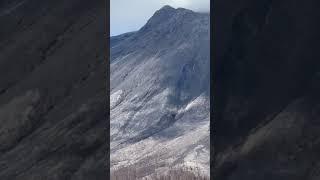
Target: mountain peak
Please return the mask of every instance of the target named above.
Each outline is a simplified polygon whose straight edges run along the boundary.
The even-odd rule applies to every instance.
[[[158,10],[161,11],[166,11],[171,10],[171,11],[176,9],[168,5],[166,5],[164,6]]]
[[[172,14],[176,12],[176,9],[168,5],[166,5],[164,6],[155,12],[154,16],[161,15],[168,15]]]
[[[176,14],[176,9],[168,5],[165,5],[160,9],[156,11],[153,15],[148,21],[142,29],[143,30],[149,29],[149,28],[157,25],[167,20]]]
[[[174,8],[169,5],[166,5],[164,6],[157,11],[155,12],[158,13],[165,13],[180,12],[185,11],[192,12],[191,10],[179,7],[180,8]]]
[[[170,19],[175,16],[178,18],[182,18],[185,14],[193,13],[193,11],[186,9],[182,8],[178,8],[176,9],[168,5],[166,5],[161,8],[162,9],[157,10],[154,14],[142,28],[141,30],[144,31],[149,30],[150,28],[158,26],[158,25],[168,21]]]

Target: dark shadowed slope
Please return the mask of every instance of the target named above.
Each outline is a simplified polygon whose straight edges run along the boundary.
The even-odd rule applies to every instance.
[[[104,1],[71,0],[67,1],[61,0],[18,0],[14,1],[1,1],[0,6],[0,122],[0,180],[7,180],[40,180],[48,179],[52,180],[87,179],[106,179],[107,172],[106,161],[106,118],[107,114],[105,73],[106,69],[105,56],[106,47],[105,28],[105,18],[106,10]]]
[[[266,0],[260,1],[246,0],[241,2],[233,0],[217,0],[214,4],[214,16],[213,20],[215,69],[213,70],[215,78],[214,124],[215,148],[216,152],[213,172],[216,179],[223,180],[249,179],[256,180],[302,180],[314,180],[320,178],[320,158],[319,153],[320,143],[320,105],[319,92],[320,53],[318,44],[320,39],[319,10],[318,12],[319,0],[303,1],[292,0],[276,1]]]

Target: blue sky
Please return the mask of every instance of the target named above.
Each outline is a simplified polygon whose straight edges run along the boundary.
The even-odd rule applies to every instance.
[[[181,7],[193,10],[199,12],[209,12],[210,6],[210,0],[110,0],[110,32],[111,36],[113,36],[128,32],[135,31],[141,28],[154,13],[155,11],[159,9],[165,5],[169,5],[176,8]]]

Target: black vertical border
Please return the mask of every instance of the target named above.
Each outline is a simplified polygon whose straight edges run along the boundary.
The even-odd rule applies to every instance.
[[[105,14],[105,29],[106,49],[106,58],[105,56],[106,64],[106,92],[107,108],[106,106],[107,113],[106,122],[107,120],[106,127],[106,140],[107,148],[106,152],[107,152],[106,156],[107,156],[106,160],[107,174],[107,178],[105,179],[109,180],[110,178],[110,0],[105,0],[105,5],[106,9]]]

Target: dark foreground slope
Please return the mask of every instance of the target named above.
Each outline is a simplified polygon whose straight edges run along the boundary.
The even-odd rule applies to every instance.
[[[107,172],[106,161],[106,120],[107,114],[105,72],[106,67],[105,58],[106,45],[105,30],[105,19],[106,9],[104,1],[68,0],[25,0],[19,1],[0,1],[0,123],[0,180],[7,180],[41,180],[48,179],[52,180],[77,179],[106,179]]]
[[[234,0],[216,0],[214,4],[213,30],[215,67],[214,71],[215,79],[214,124],[215,158],[213,171],[216,180],[228,179],[273,180],[283,179],[294,180],[312,180],[320,178],[320,102],[319,96],[320,84],[320,50],[319,42],[320,38],[319,9],[320,2],[315,0],[305,1],[289,0],[277,1],[265,0],[261,1],[247,0],[241,2]]]

